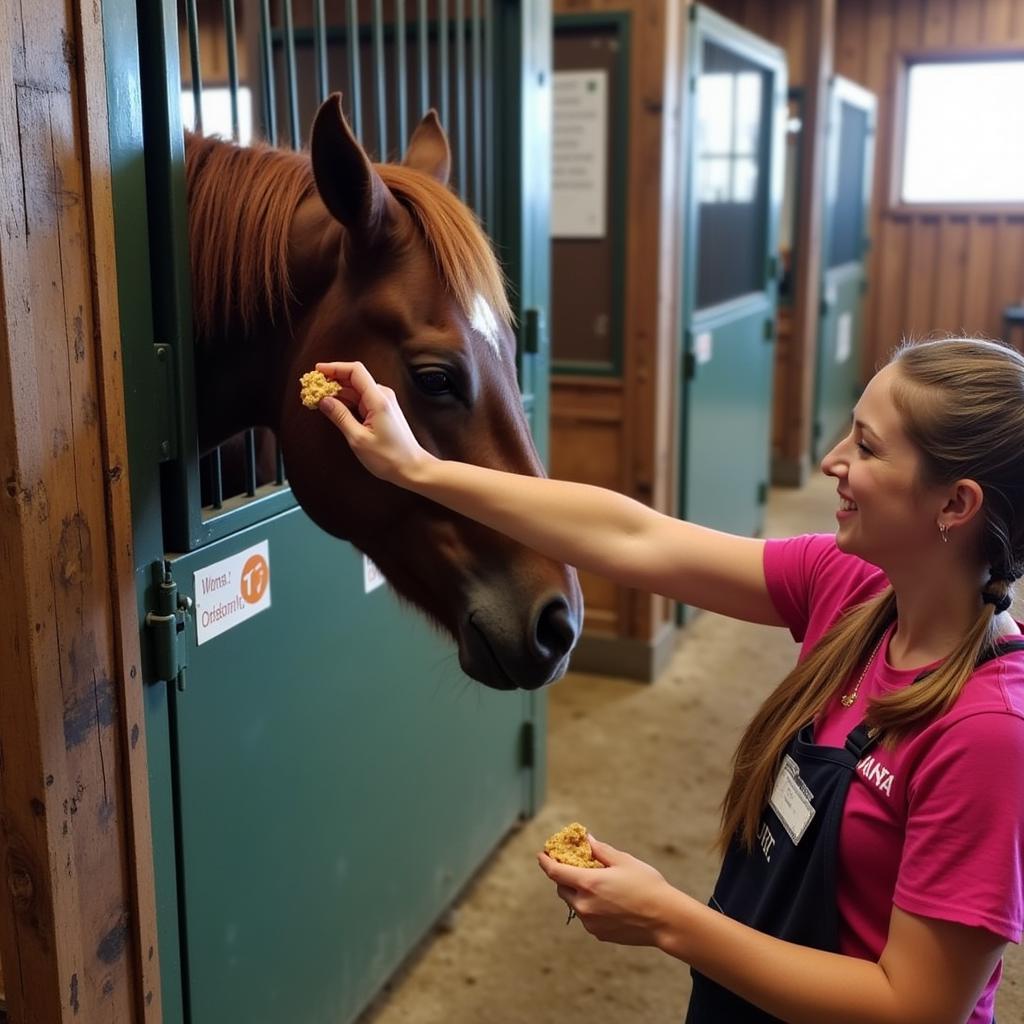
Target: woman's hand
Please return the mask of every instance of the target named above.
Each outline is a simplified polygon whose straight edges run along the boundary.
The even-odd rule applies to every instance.
[[[415,479],[418,469],[434,458],[417,442],[398,404],[393,390],[378,384],[362,363],[356,362],[316,363],[316,369],[342,386],[337,398],[328,397],[321,400],[318,408],[342,433],[360,462],[374,475],[389,482],[404,485]]]
[[[537,856],[541,868],[557,885],[557,893],[580,919],[585,929],[600,940],[630,945],[658,945],[662,932],[668,927],[671,903],[681,896],[655,868],[630,855],[589,837],[594,857],[607,866],[603,869],[579,868],[561,864],[542,852]]]

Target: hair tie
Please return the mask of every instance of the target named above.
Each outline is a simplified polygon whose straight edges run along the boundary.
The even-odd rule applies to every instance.
[[[994,605],[996,614],[1004,612],[1008,610],[1012,603],[1012,597],[1008,594],[1001,597],[983,590],[981,595],[983,602]]]
[[[990,582],[1003,582],[1012,583],[1024,576],[1024,567],[1019,563],[1010,563],[1006,568],[999,570],[990,570]]]

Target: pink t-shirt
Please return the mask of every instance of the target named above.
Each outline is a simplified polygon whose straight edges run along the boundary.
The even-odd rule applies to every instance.
[[[973,675],[951,709],[890,750],[878,745],[858,764],[841,823],[837,890],[841,953],[877,961],[885,945],[892,904],[914,914],[984,928],[1014,943],[1020,942],[1024,915],[1024,651],[986,663]],[[806,654],[843,611],[883,590],[888,582],[879,568],[838,550],[832,535],[811,535],[767,542],[764,554],[765,580],[775,607]],[[842,747],[848,733],[863,719],[867,699],[911,685],[922,669],[898,670],[889,665],[886,655],[891,627],[860,686],[860,699],[848,710],[835,699],[816,724],[816,743]],[[999,964],[969,1020],[969,1024],[990,1024],[1001,968]]]

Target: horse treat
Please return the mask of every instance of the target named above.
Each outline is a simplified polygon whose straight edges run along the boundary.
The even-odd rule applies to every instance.
[[[323,398],[333,396],[342,389],[337,382],[330,380],[320,371],[314,370],[301,375],[300,382],[301,390],[300,397],[304,407],[311,409],[316,409]]]
[[[574,822],[555,833],[545,842],[544,851],[555,860],[571,866],[586,868],[602,868],[606,866],[593,857],[592,851],[587,836],[587,830],[584,825]]]

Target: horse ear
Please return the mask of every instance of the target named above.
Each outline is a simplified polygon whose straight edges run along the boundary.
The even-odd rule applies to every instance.
[[[444,185],[448,184],[451,167],[451,153],[446,134],[434,109],[430,109],[417,126],[411,138],[403,162],[406,165],[430,175]]]
[[[387,219],[390,205],[394,201],[384,183],[373,167],[366,153],[352,132],[342,110],[340,93],[332,93],[321,105],[314,120],[310,146],[313,172],[319,195],[332,216],[353,233],[373,233],[383,227]]]

